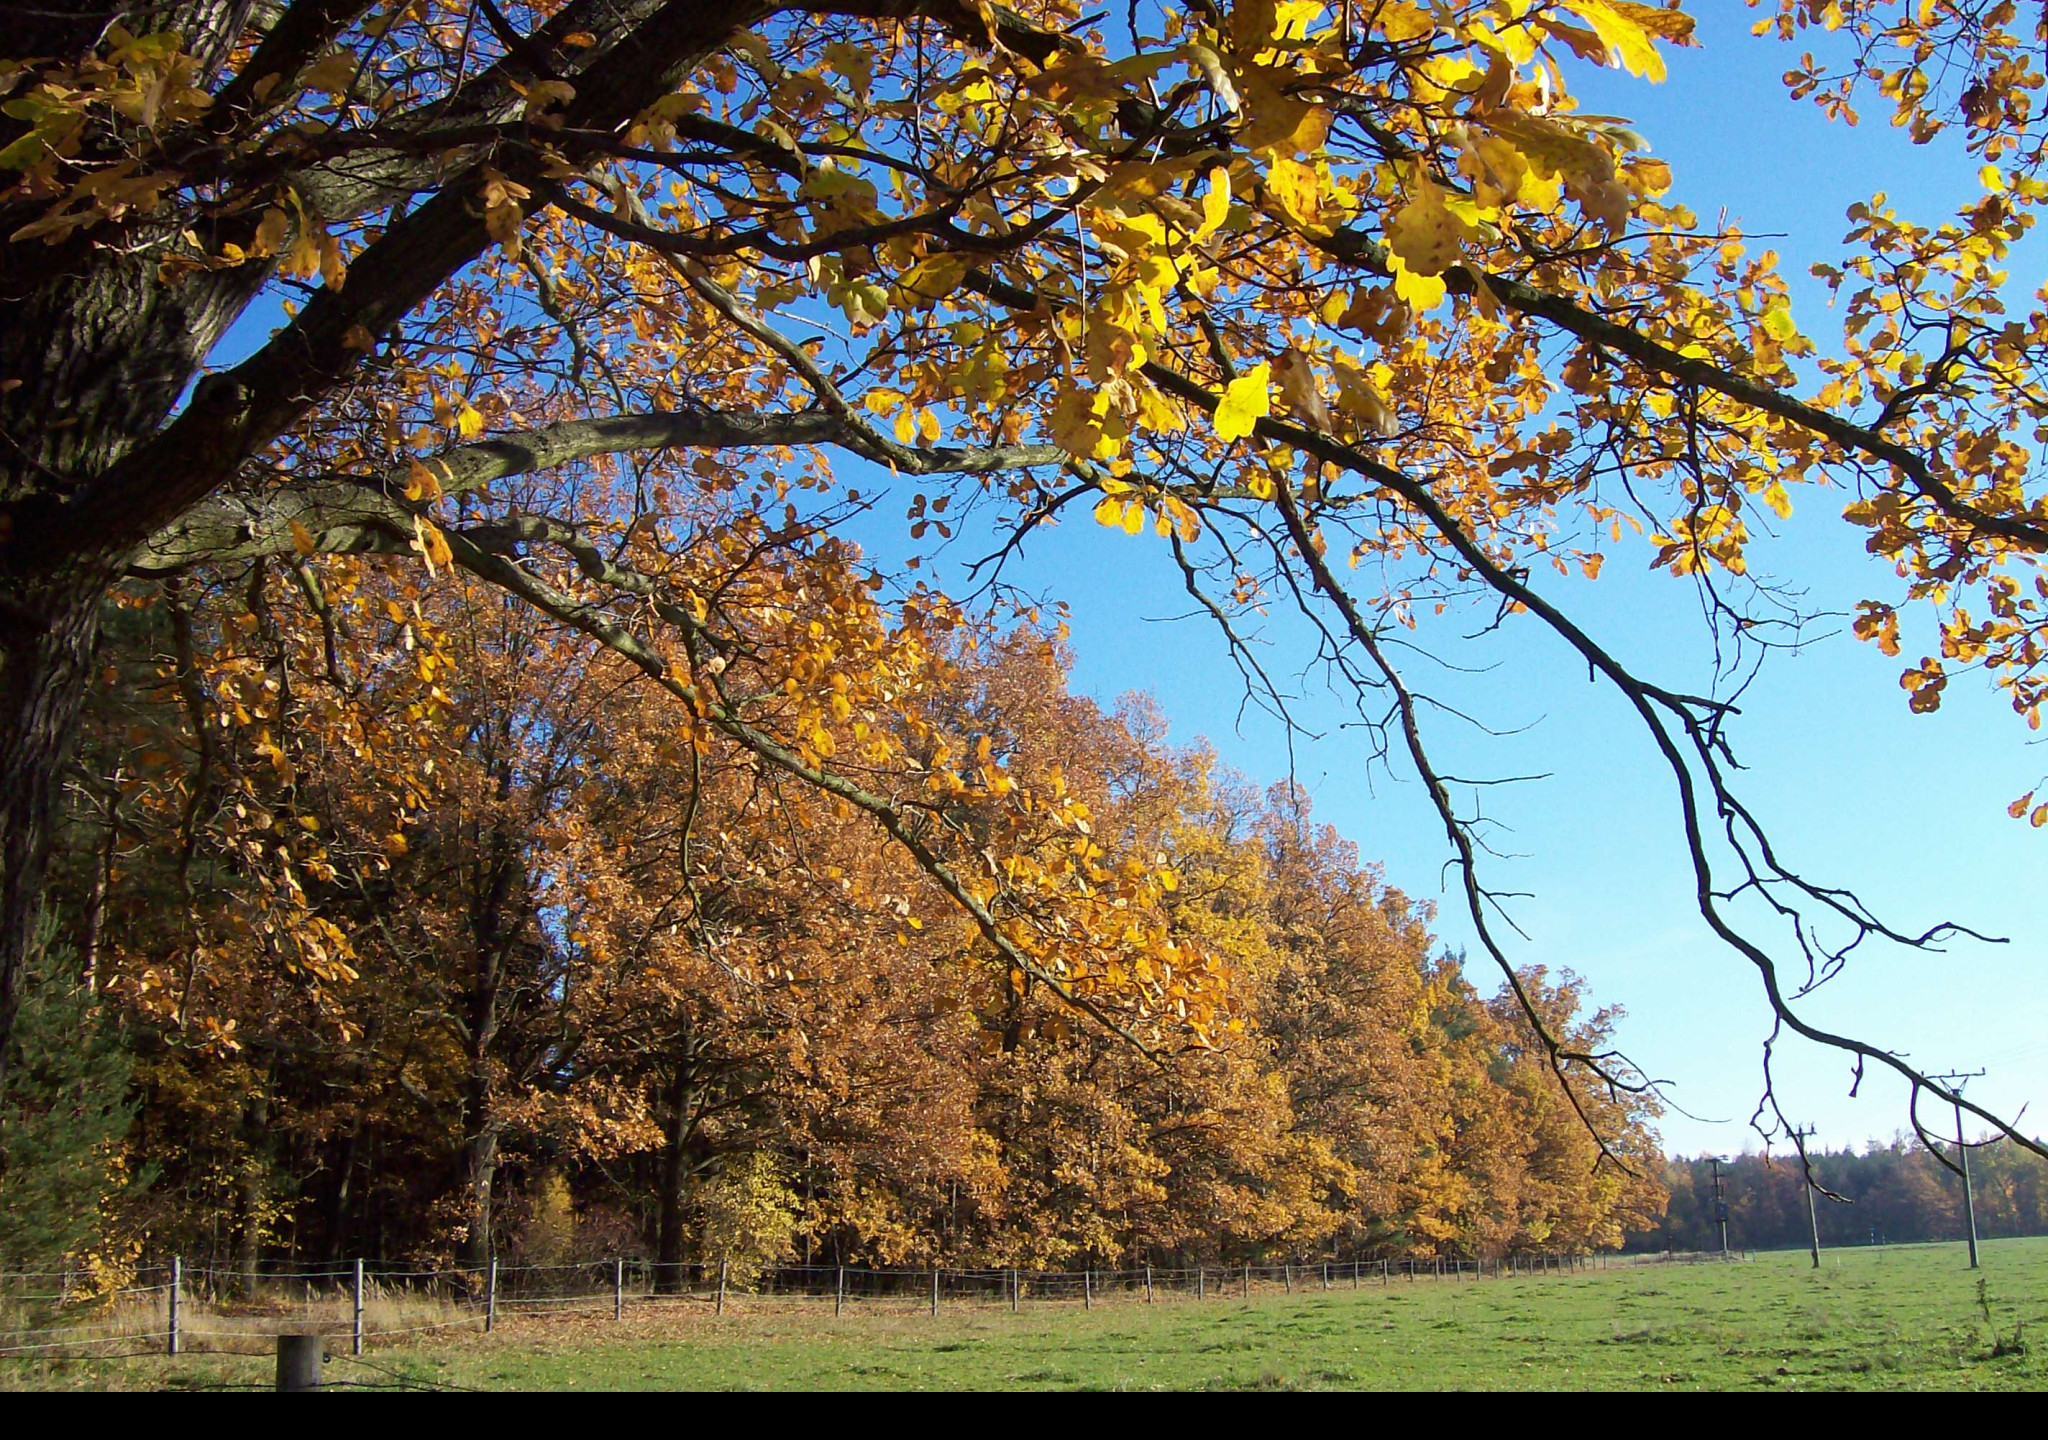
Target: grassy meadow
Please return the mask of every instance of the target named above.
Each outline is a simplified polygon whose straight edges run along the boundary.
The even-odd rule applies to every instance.
[[[1613,1262],[1607,1270],[1459,1283],[1435,1280],[1222,1299],[1029,1307],[1017,1317],[998,1306],[960,1306],[934,1320],[905,1301],[860,1305],[836,1320],[824,1305],[735,1301],[721,1318],[695,1308],[647,1309],[615,1323],[608,1313],[512,1318],[491,1335],[461,1334],[375,1344],[363,1364],[336,1357],[326,1368],[329,1381],[486,1389],[1605,1389],[2048,1389],[2048,1238],[1987,1242],[1982,1271],[1970,1272],[1959,1244],[1835,1251],[1815,1273],[1805,1253],[1771,1253],[1734,1265]],[[267,1357],[199,1356],[13,1365],[0,1374],[0,1388],[202,1388],[268,1384]]]

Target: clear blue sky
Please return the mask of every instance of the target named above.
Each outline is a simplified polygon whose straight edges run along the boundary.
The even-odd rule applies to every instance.
[[[1738,741],[1744,792],[1796,869],[1859,890],[1904,930],[1949,917],[2012,940],[1995,948],[1962,941],[1938,956],[1865,947],[1847,972],[1803,1004],[1814,1021],[1906,1051],[1931,1068],[1990,1069],[1969,1091],[2010,1111],[2048,1096],[2040,900],[2048,836],[2007,819],[2003,807],[2048,771],[2048,755],[1985,682],[1958,680],[1938,715],[1910,716],[1894,661],[1843,634],[1773,662],[1747,698]],[[1486,676],[1437,687],[1500,729],[1535,722],[1520,738],[1494,742],[1439,729],[1440,764],[1463,775],[1553,772],[1548,782],[1489,794],[1487,811],[1513,826],[1500,844],[1527,857],[1489,872],[1495,888],[1534,892],[1513,911],[1531,940],[1513,945],[1513,960],[1576,969],[1599,1000],[1627,1006],[1622,1043],[1700,1121],[1669,1113],[1661,1128],[1673,1150],[1734,1152],[1749,1146],[1768,1013],[1752,970],[1707,934],[1693,908],[1672,786],[1635,719],[1533,622],[1523,620],[1485,647]],[[1974,191],[1974,169],[1954,150],[1913,148],[1875,107],[1853,131],[1786,97],[1778,79],[1793,56],[1746,31],[1755,13],[1726,0],[1695,3],[1705,47],[1671,53],[1671,78],[1661,87],[1580,66],[1573,77],[1586,109],[1627,116],[1676,172],[1677,194],[1710,222],[1723,208],[1751,234],[1777,233],[1801,324],[1826,347],[1831,320],[1807,265],[1839,256],[1846,206],[1884,188],[1908,217],[1936,223]],[[1033,542],[1009,578],[1071,604],[1077,686],[1107,703],[1131,688],[1158,696],[1181,741],[1206,736],[1233,766],[1264,782],[1283,777],[1287,760],[1272,725],[1239,718],[1240,684],[1205,621],[1182,617],[1189,606],[1161,541],[1106,531],[1080,517]],[[1297,712],[1329,737],[1297,748],[1298,772],[1317,806],[1410,894],[1439,901],[1442,940],[1480,956],[1461,902],[1444,892],[1442,830],[1409,772],[1367,772],[1358,740],[1338,731],[1343,704],[1310,688]],[[1545,586],[1639,673],[1673,684],[1707,683],[1708,653],[1691,585],[1655,575],[1623,545],[1596,584],[1547,577]],[[1834,1146],[1890,1136],[1906,1123],[1904,1086],[1874,1072],[1851,1100],[1847,1057],[1786,1040],[1774,1065],[1787,1112]],[[1897,587],[1839,518],[1841,491],[1802,492],[1793,521],[1751,563],[1800,579],[1817,608],[1839,610]],[[880,559],[907,553],[895,504],[861,534]],[[1280,668],[1306,659],[1299,632],[1281,624],[1269,633]],[[972,559],[985,545],[951,546],[946,558]]]

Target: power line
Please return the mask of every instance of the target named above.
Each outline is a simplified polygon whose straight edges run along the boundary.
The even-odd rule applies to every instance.
[[[1927,1078],[1950,1083],[1954,1087],[1957,1140],[1966,1214],[1969,1263],[1971,1269],[1979,1269],[1978,1236],[1974,1213],[1973,1189],[1969,1158],[1969,1148],[1965,1136],[1960,1097],[1968,1079],[1982,1077],[1986,1072],[1982,1069],[1974,1072],[1956,1072]]]
[[[1806,1194],[1810,1232],[1812,1265],[1815,1270],[1821,1269],[1821,1259],[1817,1220],[1816,1183],[1804,1143],[1816,1133],[1814,1127],[1809,1124],[1790,1132],[1802,1161],[1802,1172],[1806,1182]]]

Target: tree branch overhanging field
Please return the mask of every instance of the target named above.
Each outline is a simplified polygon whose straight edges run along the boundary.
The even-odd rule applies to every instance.
[[[1949,7],[1853,6],[1850,84],[1884,82],[1915,135],[1956,126],[1993,182],[1947,226],[1916,227],[1864,206],[1835,283],[1849,323],[1832,355],[1798,330],[1776,264],[1667,198],[1672,176],[1623,124],[1559,101],[1576,65],[1615,65],[1654,81],[1691,39],[1682,9],[1566,0],[1531,8],[1507,45],[1481,7],[1396,5],[1308,18],[1264,4],[1134,9],[1118,34],[1061,0],[1014,9],[952,0],[696,5],[650,0],[381,7],[319,0],[256,8],[195,1],[151,8],[82,4],[25,26],[0,151],[0,709],[0,1056],[34,947],[64,766],[92,680],[102,609],[114,584],[249,568],[253,594],[278,560],[317,614],[330,677],[348,641],[320,571],[361,553],[443,558],[611,651],[768,768],[869,814],[1011,969],[1121,1031],[1117,1010],[1047,967],[902,810],[674,659],[711,635],[654,534],[687,518],[782,503],[836,452],[938,484],[915,498],[916,534],[975,505],[1014,506],[1005,554],[1085,495],[1103,522],[1168,535],[1176,566],[1260,703],[1287,706],[1239,623],[1274,594],[1300,604],[1348,684],[1375,695],[1438,808],[1474,921],[1576,1107],[1575,1066],[1618,1093],[1648,1083],[1622,1059],[1565,1042],[1487,927],[1481,851],[1423,746],[1422,710],[1375,619],[1435,598],[1531,615],[1623,696],[1675,780],[1702,922],[1757,970],[1776,1021],[2036,1143],[1884,1047],[1806,1024],[1772,957],[1726,917],[1733,895],[1760,895],[1788,923],[1817,985],[1867,936],[1924,948],[1961,927],[1908,935],[1786,864],[1730,786],[1732,703],[1667,689],[1630,671],[1529,578],[1534,563],[1600,565],[1628,523],[1654,537],[1656,566],[1695,577],[1738,645],[1758,633],[1723,587],[1769,593],[1747,569],[1753,530],[1830,477],[1860,487],[1848,517],[1899,570],[1901,592],[1865,601],[1856,631],[1897,654],[1900,616],[1931,616],[1937,649],[1903,676],[1921,710],[1964,668],[1987,668],[2031,721],[2048,693],[2048,501],[2027,466],[2027,435],[2048,421],[2048,314],[2008,314],[2001,265],[2048,191],[2042,159],[1984,98],[2006,41],[1944,22]],[[289,292],[291,320],[239,365],[205,370],[235,320]],[[1880,77],[1892,50],[1973,76],[1973,103]],[[1338,534],[1385,579],[1377,597],[1342,581],[1321,547]],[[749,566],[771,562],[794,523],[726,537]],[[1812,915],[1850,927],[1846,946],[1817,940]],[[1003,891],[1027,859],[989,854]],[[1776,24],[1789,38],[1812,18],[1788,2]],[[784,473],[746,477],[743,457],[768,456]],[[1269,557],[1253,575],[1229,527]]]

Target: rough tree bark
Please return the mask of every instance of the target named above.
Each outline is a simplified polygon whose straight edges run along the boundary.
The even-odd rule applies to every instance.
[[[697,1047],[686,1024],[676,1050],[675,1066],[668,1096],[667,1142],[661,1158],[658,1189],[659,1203],[655,1288],[658,1293],[679,1293],[686,1288],[685,1268],[688,1231],[686,1211],[686,1188],[696,1168],[692,1160],[690,1141],[696,1118],[698,1082]]]

